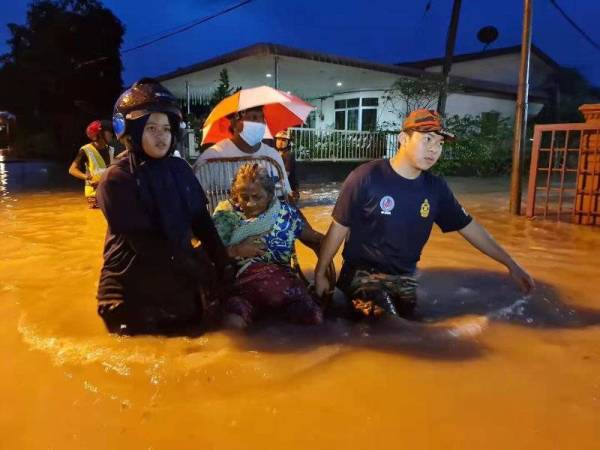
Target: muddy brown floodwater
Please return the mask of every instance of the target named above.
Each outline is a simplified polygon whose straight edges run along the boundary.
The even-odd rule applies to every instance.
[[[420,311],[428,321],[469,313],[488,314],[491,326],[476,340],[427,343],[401,333],[385,344],[349,338],[350,324],[331,320],[321,329],[272,324],[243,336],[217,331],[195,338],[120,338],[107,334],[94,309],[105,226],[101,212],[88,210],[79,188],[53,181],[51,168],[0,163],[0,383],[0,449],[284,449],[389,448],[424,449],[600,449],[600,229],[508,216],[507,180],[449,179],[461,202],[534,276],[539,286],[534,295],[524,298],[510,283],[502,267],[473,250],[457,233],[443,234],[435,230],[420,263]],[[326,230],[338,185],[322,185],[304,192],[304,213],[318,230]],[[315,257],[302,249],[299,256],[304,267],[314,267]]]

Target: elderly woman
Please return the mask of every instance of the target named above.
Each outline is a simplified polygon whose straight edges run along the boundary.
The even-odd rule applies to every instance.
[[[221,238],[228,249],[229,255],[237,260],[238,271],[233,289],[223,304],[225,325],[236,328],[244,328],[264,312],[280,312],[290,321],[305,324],[320,324],[323,319],[321,307],[316,299],[291,269],[291,259],[294,252],[294,242],[296,238],[317,248],[323,236],[307,226],[297,208],[275,197],[275,186],[273,180],[264,168],[255,163],[241,166],[233,180],[230,199],[220,203],[215,210],[213,220]]]

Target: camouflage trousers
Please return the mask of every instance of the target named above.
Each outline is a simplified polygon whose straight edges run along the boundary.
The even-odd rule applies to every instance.
[[[350,301],[350,305],[355,315],[359,317],[376,317],[386,314],[408,318],[413,318],[417,300],[416,291],[418,284],[414,276],[410,275],[397,275],[382,273],[372,269],[355,269],[345,264],[341,271],[338,286],[347,296]]]

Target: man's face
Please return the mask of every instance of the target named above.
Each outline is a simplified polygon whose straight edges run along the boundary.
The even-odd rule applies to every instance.
[[[444,140],[443,136],[433,132],[423,133],[414,130],[410,135],[403,132],[401,137],[403,149],[414,167],[420,170],[429,170],[438,160],[441,155],[442,147]]]
[[[275,141],[275,145],[276,149],[281,150],[283,150],[287,148],[289,144],[289,140],[286,138],[276,138]]]
[[[261,123],[265,123],[265,119],[264,114],[262,108],[255,108],[251,109],[245,110],[239,112],[237,116],[233,121],[232,126],[234,134],[239,134],[243,129],[243,121],[256,122]]]
[[[108,130],[103,130],[100,134],[101,139],[99,141],[105,145],[108,145],[113,142],[114,138],[112,131]]]
[[[146,122],[142,136],[142,147],[144,152],[149,156],[153,158],[159,159],[165,156],[168,152],[170,148],[172,139],[171,128],[167,115],[163,113],[152,113]]]

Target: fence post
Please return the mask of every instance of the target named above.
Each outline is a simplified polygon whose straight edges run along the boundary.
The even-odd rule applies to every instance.
[[[541,141],[541,131],[538,126],[534,126],[534,135],[531,156],[530,169],[528,185],[528,189],[526,211],[526,216],[529,218],[533,218],[535,214],[535,203],[537,180],[537,172],[539,157],[539,152]]]

